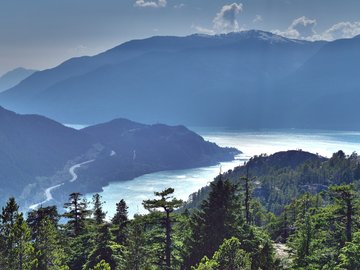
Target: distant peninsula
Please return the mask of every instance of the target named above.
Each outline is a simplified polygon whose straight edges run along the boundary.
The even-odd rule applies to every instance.
[[[240,151],[233,148],[223,148],[213,143],[206,141],[200,136],[183,126],[170,126],[163,124],[150,125],[137,123],[126,119],[116,119],[106,123],[88,127],[81,130],[72,129],[45,117],[37,115],[23,115],[15,113],[0,107],[0,162],[1,166],[0,183],[0,198],[6,198],[14,196],[25,205],[30,206],[35,203],[42,202],[46,203],[53,199],[66,197],[69,191],[76,190],[83,193],[99,191],[111,181],[131,180],[135,177],[145,174],[164,170],[181,169],[212,165],[222,161],[232,160]]]

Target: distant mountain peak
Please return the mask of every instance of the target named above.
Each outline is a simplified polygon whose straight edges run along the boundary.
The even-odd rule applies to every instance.
[[[164,122],[172,124],[183,123],[190,126],[229,126],[239,128],[336,128],[355,129],[360,127],[356,115],[360,81],[357,75],[360,63],[359,44],[359,36],[352,39],[344,39],[330,42],[289,39],[273,33],[257,30],[248,30],[218,35],[160,36],[139,40],[130,41],[97,55],[84,58],[74,58],[54,68],[36,73],[9,90],[0,94],[0,104],[10,109],[23,113],[36,113],[48,116],[64,123],[78,123],[87,124],[103,122],[121,116],[145,123]],[[324,106],[332,109],[325,113]]]
[[[226,43],[236,42],[248,40],[257,40],[266,41],[272,43],[306,43],[309,41],[290,39],[273,33],[260,30],[246,30],[242,31],[218,34],[211,34],[197,33],[186,36],[154,36],[143,39],[136,39],[121,44],[109,50],[108,52],[113,51],[118,51],[122,49],[130,49],[137,50],[141,49],[154,50],[166,49],[171,51],[180,49],[197,47],[202,46],[208,41],[210,42],[215,41],[222,41]]]
[[[282,36],[269,32],[258,30],[250,30],[246,31],[243,31],[242,34],[249,37],[250,38],[256,38],[264,40],[269,40],[279,42],[285,42],[294,41],[294,40],[286,38]]]
[[[37,71],[35,70],[27,69],[22,67],[18,67],[4,74],[0,77],[0,92],[4,91],[11,88],[19,83]]]
[[[22,67],[18,67],[16,68],[11,70],[7,72],[1,76],[0,75],[0,79],[1,79],[14,74],[31,73],[31,74],[37,71],[38,70],[29,69]]]
[[[234,32],[218,34],[213,35],[203,34],[193,34],[192,36],[198,37],[209,38],[231,39],[235,38],[239,40],[242,40],[255,39],[273,42],[279,43],[282,42],[307,42],[293,39],[286,38],[282,36],[270,32],[259,30],[252,29],[254,30],[252,30],[246,30]]]

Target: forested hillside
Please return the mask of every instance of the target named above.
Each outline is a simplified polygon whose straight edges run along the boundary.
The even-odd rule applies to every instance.
[[[291,150],[292,151],[279,152],[269,156],[265,155],[255,156],[250,159],[244,166],[237,167],[232,170],[225,173],[222,177],[236,184],[242,183],[244,176],[248,177],[249,186],[252,190],[254,197],[258,199],[267,210],[276,214],[280,213],[286,204],[290,203],[293,199],[305,193],[315,194],[327,189],[329,186],[334,185],[356,183],[360,178],[360,167],[358,154],[354,153],[347,157],[343,151],[338,151],[329,159],[308,152]],[[192,195],[191,203],[186,204],[188,208],[196,207],[202,200],[206,198],[209,192],[209,187],[205,187]]]
[[[64,203],[65,213],[61,216],[55,206],[43,207],[29,212],[25,218],[14,198],[10,198],[2,210],[0,217],[0,269],[121,269],[162,269],[221,270],[250,269],[357,269],[360,264],[359,189],[359,164],[357,155],[346,156],[341,150],[328,159],[299,151],[290,151],[268,156],[254,157],[244,166],[218,176],[196,199],[205,198],[194,208],[181,208],[185,203],[172,196],[174,190],[170,188],[155,193],[155,197],[144,201],[143,205],[150,213],[146,215],[137,215],[132,219],[128,218],[126,201],[118,200],[115,216],[105,219],[102,197],[95,193],[92,202],[86,202],[79,193],[70,193],[68,202]]]

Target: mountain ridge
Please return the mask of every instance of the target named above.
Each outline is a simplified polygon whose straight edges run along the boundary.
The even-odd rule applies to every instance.
[[[0,92],[6,91],[7,90],[15,86],[21,82],[23,80],[27,78],[36,72],[37,72],[37,70],[27,69],[20,67],[18,68],[17,68],[7,72],[1,76],[0,77]]]
[[[68,190],[77,190],[84,193],[98,191],[111,181],[117,181],[128,180],[146,173],[170,169],[179,169],[216,164],[221,161],[232,160],[239,151],[231,148],[222,148],[212,143],[206,141],[200,136],[183,126],[170,126],[162,124],[148,125],[138,123],[125,119],[116,119],[106,123],[78,130],[63,125],[55,121],[39,115],[24,115],[15,113],[0,107],[0,165],[1,169],[0,180],[0,198],[14,196],[23,202],[25,206],[43,200],[45,190],[53,186],[57,187],[54,195],[55,199],[67,197]],[[75,164],[84,164],[77,171],[76,181],[71,181]]]
[[[250,31],[211,36],[193,35],[183,37],[159,36],[126,42],[93,57],[70,59],[52,70],[33,75],[18,86],[0,94],[0,103],[19,112],[34,112],[46,115],[61,122],[89,124],[104,122],[120,116],[144,123],[163,122],[175,125],[181,123],[190,126],[224,126],[247,128],[294,128],[359,129],[359,125],[354,117],[350,117],[346,123],[335,125],[333,121],[325,120],[321,104],[335,109],[328,113],[339,118],[354,114],[349,108],[347,114],[336,106],[338,99],[343,103],[357,101],[357,88],[360,84],[355,74],[359,57],[357,49],[358,37],[330,42],[294,40],[263,31],[252,30]],[[330,57],[327,49],[334,47]],[[330,93],[326,89],[330,87],[334,90]]]

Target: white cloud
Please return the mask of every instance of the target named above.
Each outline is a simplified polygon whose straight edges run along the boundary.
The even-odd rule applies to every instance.
[[[285,31],[277,30],[271,31],[274,33],[288,38],[310,40],[314,41],[317,40],[325,40],[330,41],[343,38],[351,38],[357,35],[360,35],[360,21],[350,22],[340,22],[333,25],[329,28],[321,33],[317,33],[315,29],[317,22],[315,19],[309,19],[304,16],[295,19],[291,24]]]
[[[226,33],[235,31],[239,31],[240,29],[237,19],[237,15],[243,10],[243,4],[239,3],[233,3],[229,5],[224,5],[221,9],[216,15],[213,21],[213,29],[218,33]]]
[[[167,4],[167,0],[148,1],[146,0],[136,0],[134,6],[139,7],[150,7],[154,8],[165,7]]]
[[[288,28],[284,31],[277,30],[273,30],[274,33],[288,38],[299,39],[311,39],[316,35],[315,26],[317,25],[317,21],[314,19],[310,19],[304,16],[303,16],[294,20]]]
[[[306,37],[314,35],[316,33],[314,29],[317,23],[315,19],[311,19],[307,18],[304,16],[303,16],[299,18],[295,20],[294,20],[290,27],[290,28],[294,30],[298,33],[300,37]]]
[[[328,40],[332,40],[344,38],[351,38],[357,35],[360,35],[360,21],[356,21],[354,22],[341,22],[334,25],[325,31],[320,37],[322,39]]]
[[[253,18],[253,23],[256,23],[264,21],[263,20],[262,16],[260,15],[256,15],[254,19]]]
[[[237,18],[239,14],[243,11],[243,3],[233,3],[228,5],[224,5],[219,12],[218,12],[213,20],[213,24],[212,28],[208,28],[200,26],[192,25],[191,28],[195,29],[199,33],[211,35],[222,33],[226,33],[239,31],[243,29],[239,25]]]

